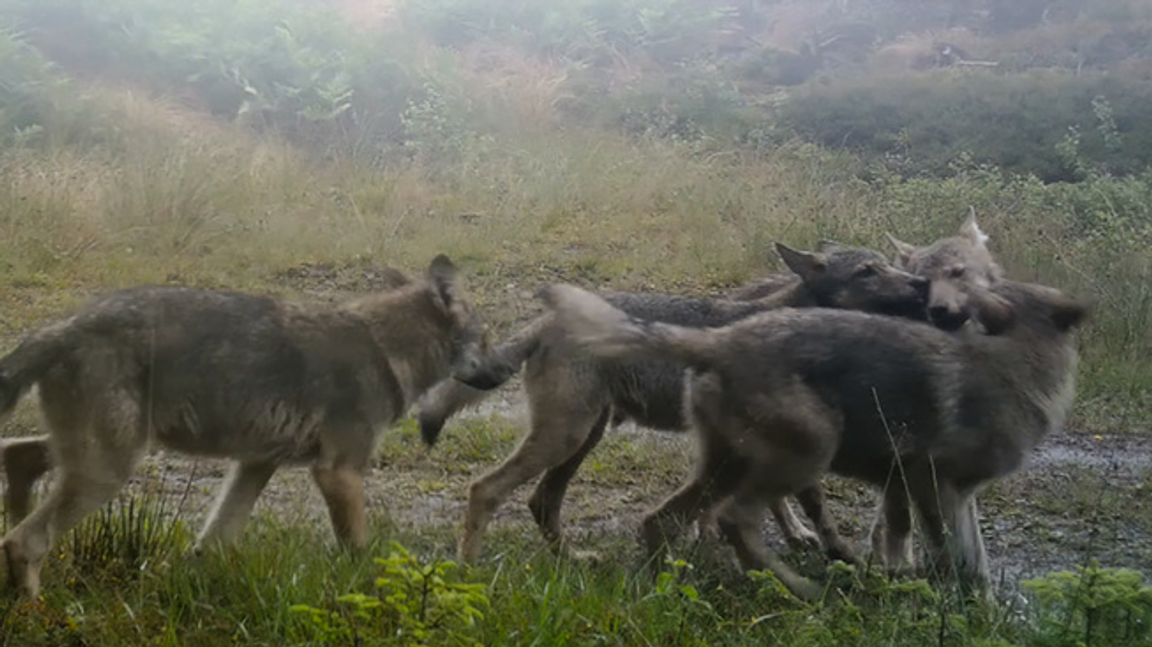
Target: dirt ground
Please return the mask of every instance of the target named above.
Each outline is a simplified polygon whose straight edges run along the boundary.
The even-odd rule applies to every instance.
[[[980,498],[983,528],[995,579],[1012,588],[1019,580],[1073,567],[1095,557],[1104,566],[1135,568],[1152,577],[1152,438],[1130,435],[1086,435],[1071,431],[1047,439],[1019,473],[988,488]],[[385,514],[400,527],[457,532],[465,511],[467,483],[506,457],[525,423],[520,391],[507,388],[477,411],[450,422],[440,446],[425,450],[411,425],[388,433],[378,463],[368,478],[370,514]],[[631,541],[641,516],[677,486],[689,469],[693,446],[685,435],[657,432],[625,425],[607,435],[571,486],[564,512],[572,547],[593,551],[609,542]],[[195,528],[205,514],[226,466],[221,461],[195,460],[160,453],[150,456],[135,483],[136,488],[158,488],[174,503],[172,509]],[[323,503],[304,469],[282,468],[258,504],[256,515],[275,515],[290,522],[327,524]],[[831,477],[826,481],[829,499],[843,532],[863,549],[872,514],[873,493],[862,485]],[[489,537],[520,533],[533,538],[538,536],[524,503],[535,484],[528,483],[497,511]],[[467,435],[492,424],[506,426],[505,437],[474,442]],[[787,551],[771,522],[765,524],[766,538],[781,551]]]
[[[1103,566],[1136,568],[1152,578],[1152,437],[1129,434],[1092,435],[1072,430],[1045,440],[1020,472],[988,488],[980,497],[983,529],[994,577],[1007,584],[1098,559]],[[367,481],[370,514],[387,516],[399,527],[456,535],[465,512],[468,482],[492,468],[510,453],[528,423],[523,397],[516,379],[477,408],[450,421],[435,449],[424,448],[411,422],[386,433],[377,463]],[[655,432],[628,424],[609,432],[572,483],[565,502],[564,517],[570,543],[577,550],[595,551],[606,545],[633,542],[640,518],[674,490],[690,472],[692,445],[686,434]],[[226,462],[159,453],[148,456],[125,497],[145,491],[160,493],[170,504],[171,513],[198,529],[226,468]],[[277,276],[275,281],[314,298],[331,300],[389,286],[392,275],[378,268],[340,268],[304,265]],[[286,521],[327,525],[327,513],[306,469],[284,468],[277,473],[257,505],[256,516],[273,515]],[[826,480],[829,502],[844,534],[864,550],[873,512],[874,492],[860,484],[832,477]],[[535,483],[522,486],[495,514],[489,536],[539,538],[525,503]],[[509,284],[505,290],[488,289],[497,295],[487,309],[505,314],[494,322],[498,337],[533,315],[538,308],[528,291]],[[24,423],[8,429],[7,434],[33,433],[34,403],[24,402]],[[765,536],[779,551],[788,552],[772,523],[765,523]],[[446,557],[454,547],[445,545]]]

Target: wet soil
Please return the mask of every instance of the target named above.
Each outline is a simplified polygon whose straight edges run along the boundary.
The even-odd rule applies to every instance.
[[[989,487],[980,497],[981,521],[994,577],[1009,583],[1097,560],[1104,566],[1134,568],[1152,578],[1152,438],[1124,434],[1088,435],[1071,431],[1046,439],[1019,473]],[[690,468],[693,447],[686,435],[656,432],[626,424],[608,434],[571,485],[564,511],[569,540],[576,550],[590,550],[632,541],[641,516],[674,490]],[[491,449],[486,460],[464,460],[452,446],[452,435],[466,433],[460,426],[469,416],[463,415],[444,430],[449,439],[431,450],[424,449],[413,430],[393,431],[368,479],[369,514],[388,515],[394,524],[414,530],[435,530],[455,536],[465,513],[468,481],[495,466],[512,448],[511,437]],[[171,509],[195,527],[204,517],[227,464],[158,453],[148,458],[133,485],[159,491],[174,504]],[[288,522],[328,524],[322,499],[310,482],[307,469],[286,468],[277,473],[258,505],[256,515],[274,515]],[[859,484],[831,477],[826,482],[829,501],[845,535],[863,549],[873,512],[874,492]],[[525,505],[534,483],[522,487],[496,512],[489,537],[520,535],[535,541],[539,537]],[[470,415],[483,417],[486,425],[505,416],[512,427],[522,430],[525,422],[518,391],[506,389]],[[765,523],[766,538],[779,550],[787,552],[772,523]],[[645,457],[656,456],[658,469],[645,469]],[[445,544],[446,556],[454,548]]]

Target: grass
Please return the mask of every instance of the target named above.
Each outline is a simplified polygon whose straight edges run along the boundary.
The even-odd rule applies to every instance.
[[[561,279],[596,287],[714,293],[779,266],[768,250],[775,239],[803,248],[824,237],[886,249],[886,230],[919,244],[952,233],[972,204],[1011,275],[1055,284],[1098,300],[1092,323],[1083,333],[1082,397],[1073,426],[1090,430],[1146,429],[1152,371],[1144,361],[1151,343],[1143,332],[1152,316],[1151,268],[1141,250],[1149,238],[1145,200],[1152,177],[1121,180],[1102,178],[1070,187],[1014,179],[977,167],[945,180],[859,179],[851,161],[802,144],[759,155],[702,156],[687,145],[652,139],[637,140],[582,128],[474,143],[470,155],[437,163],[399,163],[383,171],[342,163],[323,163],[289,146],[134,93],[93,88],[88,99],[101,123],[132,124],[132,129],[112,128],[99,141],[52,143],[12,149],[1,155],[0,297],[11,304],[2,325],[11,336],[58,314],[91,291],[140,283],[174,283],[226,287],[300,296],[300,287],[284,279],[285,272],[309,263],[348,268],[389,265],[412,270],[443,250],[466,267],[484,313],[501,333],[539,308],[530,296],[539,283]]]
[[[1152,316],[1149,212],[1152,176],[1090,176],[1076,185],[1046,185],[959,160],[947,179],[897,178],[849,157],[799,143],[757,151],[626,134],[563,120],[563,68],[542,64],[531,70],[495,45],[484,44],[497,76],[466,72],[455,51],[430,48],[426,72],[450,98],[473,100],[467,119],[453,113],[458,105],[428,100],[404,114],[415,136],[371,165],[350,156],[327,157],[210,116],[135,85],[77,81],[39,111],[38,126],[0,152],[0,334],[9,348],[20,334],[71,309],[92,292],[139,283],[177,283],[327,299],[371,288],[382,265],[415,271],[442,250],[464,267],[481,310],[501,335],[539,309],[531,294],[540,282],[564,280],[605,288],[712,294],[781,266],[770,252],[774,239],[805,248],[826,237],[886,250],[885,231],[919,244],[953,233],[972,204],[1011,276],[1052,283],[1098,300],[1093,320],[1084,331],[1080,395],[1071,425],[1077,431],[1147,432],[1152,406],[1147,325]],[[1073,584],[1023,608],[1010,596],[993,603],[963,601],[952,589],[827,569],[818,557],[789,555],[806,572],[844,585],[811,606],[786,597],[770,576],[743,577],[718,556],[685,542],[674,576],[655,580],[638,572],[635,521],[677,485],[691,466],[690,442],[671,435],[610,432],[575,480],[564,511],[574,547],[598,552],[598,563],[557,559],[542,545],[519,491],[499,510],[488,537],[486,557],[473,569],[427,570],[450,562],[468,481],[512,451],[524,422],[494,413],[452,425],[434,450],[424,449],[411,420],[386,435],[372,480],[373,542],[366,559],[333,549],[321,502],[301,469],[278,474],[239,546],[194,560],[182,554],[217,482],[219,468],[167,458],[149,464],[127,495],[64,539],[46,567],[43,601],[0,603],[0,645],[249,644],[944,645],[1149,645],[1147,587],[1103,568],[1074,575]],[[1059,566],[1095,556],[1110,564],[1137,563],[1146,556],[1152,513],[1145,504],[1148,478],[1111,490],[1098,472],[1073,470],[1033,482],[1028,477],[996,485],[987,495],[991,542]],[[859,537],[868,523],[871,494],[857,484],[831,478],[828,492],[846,535]],[[449,612],[442,624],[429,627],[430,607],[398,589],[411,580]],[[1129,614],[1111,635],[1072,623],[1092,616],[1116,619],[1115,604]],[[23,402],[4,432],[28,433],[36,426],[33,402]],[[1068,539],[1087,518],[1099,522],[1100,538],[1084,545]],[[1108,582],[1109,603],[1088,595],[1097,580]]]
[[[26,645],[99,644],[211,645],[238,642],[251,645],[314,644],[404,645],[417,644],[547,645],[552,644],[656,645],[833,644],[869,645],[978,644],[1053,645],[1054,624],[1066,607],[1078,610],[1076,588],[1062,581],[1063,594],[1035,607],[1015,607],[1007,597],[995,604],[964,600],[947,586],[936,590],[917,580],[896,582],[834,566],[824,576],[839,584],[821,602],[807,605],[787,596],[767,573],[747,578],[732,570],[702,565],[700,553],[684,552],[665,577],[653,579],[637,568],[637,552],[630,539],[601,539],[599,564],[557,559],[523,527],[494,527],[489,555],[473,568],[456,568],[449,555],[453,534],[446,529],[408,526],[377,518],[368,555],[360,558],[332,548],[327,527],[291,522],[285,514],[258,514],[239,545],[196,558],[181,555],[189,540],[183,517],[171,522],[154,504],[138,508],[125,499],[77,530],[63,546],[100,544],[107,558],[97,563],[66,547],[49,561],[43,599],[34,603],[0,603],[0,644]],[[1116,601],[1107,613],[1130,598],[1128,634],[1136,643],[1096,639],[1095,645],[1145,645],[1147,609],[1142,606],[1139,579],[1109,593]],[[139,554],[140,516],[171,530]],[[429,618],[468,604],[480,615],[433,622]],[[1097,569],[1100,578],[1115,578],[1120,571]],[[824,565],[805,565],[810,574],[821,575]],[[469,601],[462,601],[461,587],[470,587]]]

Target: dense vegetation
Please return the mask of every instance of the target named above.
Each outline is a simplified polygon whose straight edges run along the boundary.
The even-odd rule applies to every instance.
[[[1080,5],[1067,0],[871,0],[860,2],[637,0],[402,0],[387,2],[263,0],[0,0],[0,330],[10,339],[97,289],[150,280],[287,292],[355,290],[372,265],[421,266],[436,251],[446,251],[468,268],[484,311],[502,331],[533,308],[530,287],[559,277],[600,287],[715,292],[776,266],[768,251],[773,239],[804,247],[826,237],[885,249],[884,231],[918,243],[951,233],[973,207],[1011,275],[1050,282],[1097,301],[1096,313],[1084,333],[1081,387],[1073,427],[1082,431],[1147,431],[1152,407],[1152,255],[1152,112],[1152,5],[1134,0]],[[49,593],[49,609],[10,611],[3,636],[24,645],[43,622],[42,644],[103,644],[118,636],[159,643],[220,641],[241,622],[248,641],[352,644],[394,636],[396,641],[512,643],[723,644],[770,640],[796,644],[1148,644],[1149,589],[1123,572],[1094,569],[1040,583],[1027,613],[999,605],[965,606],[950,594],[843,574],[849,594],[812,607],[785,600],[772,579],[737,584],[690,575],[652,585],[623,571],[557,564],[512,542],[511,554],[536,568],[437,574],[448,610],[442,626],[426,627],[427,612],[403,606],[390,586],[409,586],[427,565],[400,552],[381,565],[339,561],[334,574],[298,529],[276,527],[246,541],[243,566],[223,557],[202,571],[163,558],[184,542],[180,532],[164,536],[127,567],[76,556],[60,568],[76,580]],[[66,602],[87,590],[89,606],[131,573],[136,599],[77,610]],[[223,594],[226,615],[197,620],[199,599]],[[317,286],[284,279],[318,266],[336,276]],[[423,550],[448,539],[385,532]]]

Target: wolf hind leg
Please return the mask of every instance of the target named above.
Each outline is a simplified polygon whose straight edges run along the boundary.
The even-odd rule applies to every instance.
[[[470,562],[478,558],[482,548],[483,535],[493,513],[513,490],[546,470],[562,465],[584,446],[597,421],[603,417],[608,403],[592,404],[579,397],[552,397],[530,396],[532,400],[531,426],[528,433],[513,453],[502,464],[472,482],[469,488],[469,499],[463,532],[458,545],[458,554],[461,561]]]
[[[724,513],[720,519],[721,532],[735,550],[737,557],[745,571],[757,571],[770,570],[784,586],[799,597],[810,600],[818,599],[821,593],[820,587],[798,573],[781,560],[778,555],[765,544],[760,532],[760,523],[763,518],[763,506],[755,498],[755,493],[743,492],[733,497],[731,504],[725,507]],[[782,497],[769,497],[773,505],[786,500]]]
[[[130,393],[113,390],[98,390],[94,393],[84,393],[84,387],[69,380],[57,383],[44,381],[41,385],[41,399],[46,418],[61,447],[56,468],[58,475],[44,501],[4,537],[2,547],[9,577],[23,595],[33,599],[39,595],[41,568],[44,560],[59,537],[114,497],[127,482],[142,455],[145,442],[137,401]],[[76,402],[76,392],[87,395],[86,402]]]
[[[855,552],[839,533],[834,519],[827,508],[822,487],[818,484],[803,489],[797,493],[797,497],[807,515],[814,523],[827,556],[831,559],[852,563],[859,563]]]
[[[568,485],[588,455],[601,441],[606,430],[610,409],[606,408],[593,425],[589,435],[577,451],[563,463],[546,470],[528,502],[529,508],[544,537],[557,553],[563,550],[563,531],[561,523],[561,509]]]
[[[6,440],[0,448],[0,461],[3,465],[7,484],[5,492],[5,505],[11,527],[16,525],[27,516],[31,508],[33,490],[38,480],[52,468],[52,461],[49,435],[38,436]]]

